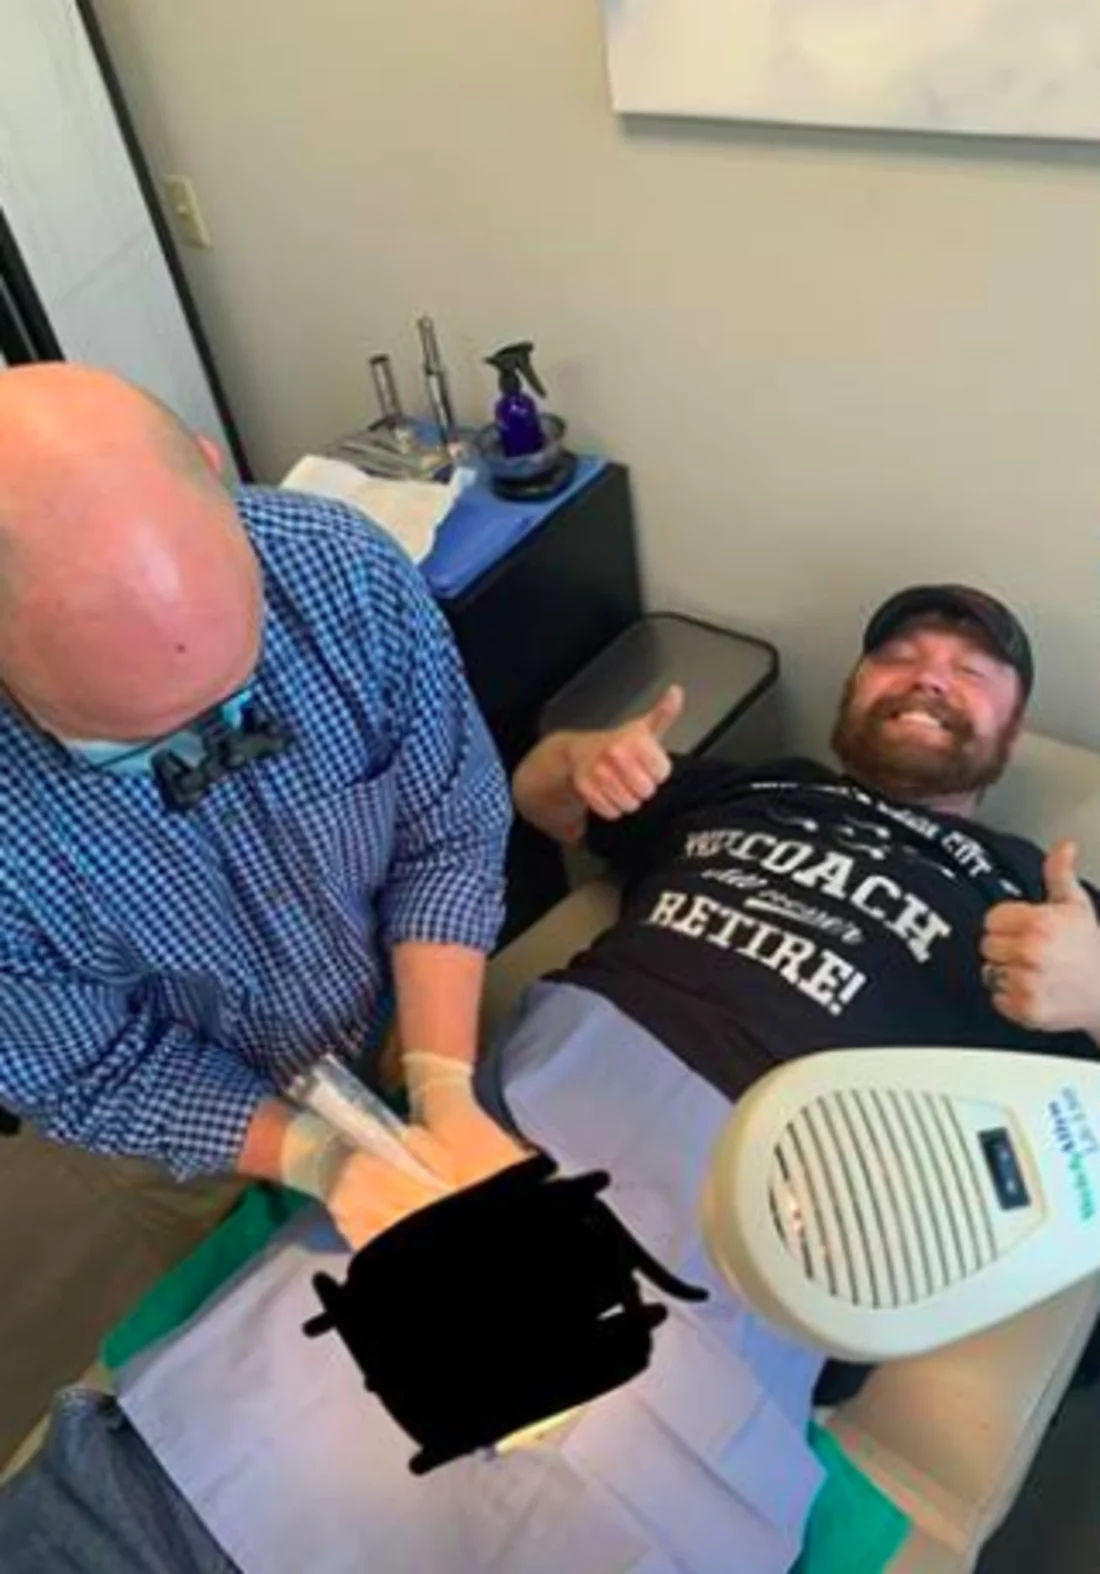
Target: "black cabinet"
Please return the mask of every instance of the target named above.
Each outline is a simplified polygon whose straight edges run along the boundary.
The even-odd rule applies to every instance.
[[[455,633],[471,685],[507,764],[513,766],[536,738],[539,711],[577,670],[641,615],[641,594],[628,475],[623,466],[609,465],[458,597],[440,602]]]
[[[460,595],[440,601],[453,629],[472,686],[509,773],[536,740],[540,710],[568,679],[642,614],[641,591],[628,472],[622,465],[608,465]],[[516,827],[509,859],[509,905],[506,937],[527,926],[566,891],[560,851],[524,825]]]

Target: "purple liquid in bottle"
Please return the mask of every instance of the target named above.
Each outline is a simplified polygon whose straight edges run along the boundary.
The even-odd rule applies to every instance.
[[[501,397],[496,404],[494,413],[502,454],[508,459],[525,457],[539,452],[546,444],[539,409],[534,399],[524,389],[524,381],[537,393],[544,396],[546,391],[532,365],[533,343],[523,342],[505,347],[486,359],[498,372]]]

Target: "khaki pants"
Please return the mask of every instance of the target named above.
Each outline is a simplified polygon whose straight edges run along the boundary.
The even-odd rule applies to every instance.
[[[178,1185],[163,1171],[142,1161],[101,1158],[51,1143],[24,1128],[16,1137],[0,1139],[0,1465],[6,1460],[47,1408],[56,1389],[78,1378],[95,1359],[101,1338],[148,1288],[207,1236],[240,1195],[244,1182],[231,1178]]]

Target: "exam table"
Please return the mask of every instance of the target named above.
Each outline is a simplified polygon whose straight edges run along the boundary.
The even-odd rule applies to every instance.
[[[973,1568],[982,1546],[1007,1514],[1063,1396],[1100,1311],[1100,1280],[1094,1280],[1004,1326],[948,1350],[878,1370],[858,1397],[832,1414],[827,1425],[847,1452],[907,1513],[915,1528],[891,1566],[890,1574],[958,1574]],[[1032,735],[1026,738],[1008,779],[987,802],[989,822],[1029,835],[1044,846],[1068,834],[1081,842],[1086,873],[1100,877],[1100,756]],[[588,881],[495,959],[490,967],[486,1006],[489,1032],[505,1017],[527,985],[584,946],[616,916],[616,894],[609,882]]]
[[[962,1574],[974,1568],[982,1547],[1007,1516],[1061,1402],[1100,1313],[1100,1278],[1094,1278],[1052,1301],[982,1335],[930,1355],[879,1368],[858,1396],[832,1413],[827,1425],[848,1454],[908,1514],[915,1528],[890,1567],[890,1574]],[[982,819],[1048,847],[1066,836],[1080,842],[1085,875],[1100,885],[1100,755],[1028,733],[1006,778],[988,797]],[[498,956],[489,968],[486,1008],[490,1029],[506,1017],[527,985],[590,943],[617,915],[617,893],[609,882],[597,879],[585,883]]]

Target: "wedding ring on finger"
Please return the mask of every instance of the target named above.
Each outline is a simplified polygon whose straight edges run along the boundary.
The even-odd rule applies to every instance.
[[[989,992],[994,995],[1003,992],[1007,981],[1008,970],[1001,966],[987,963],[983,965],[981,974],[983,983]]]

